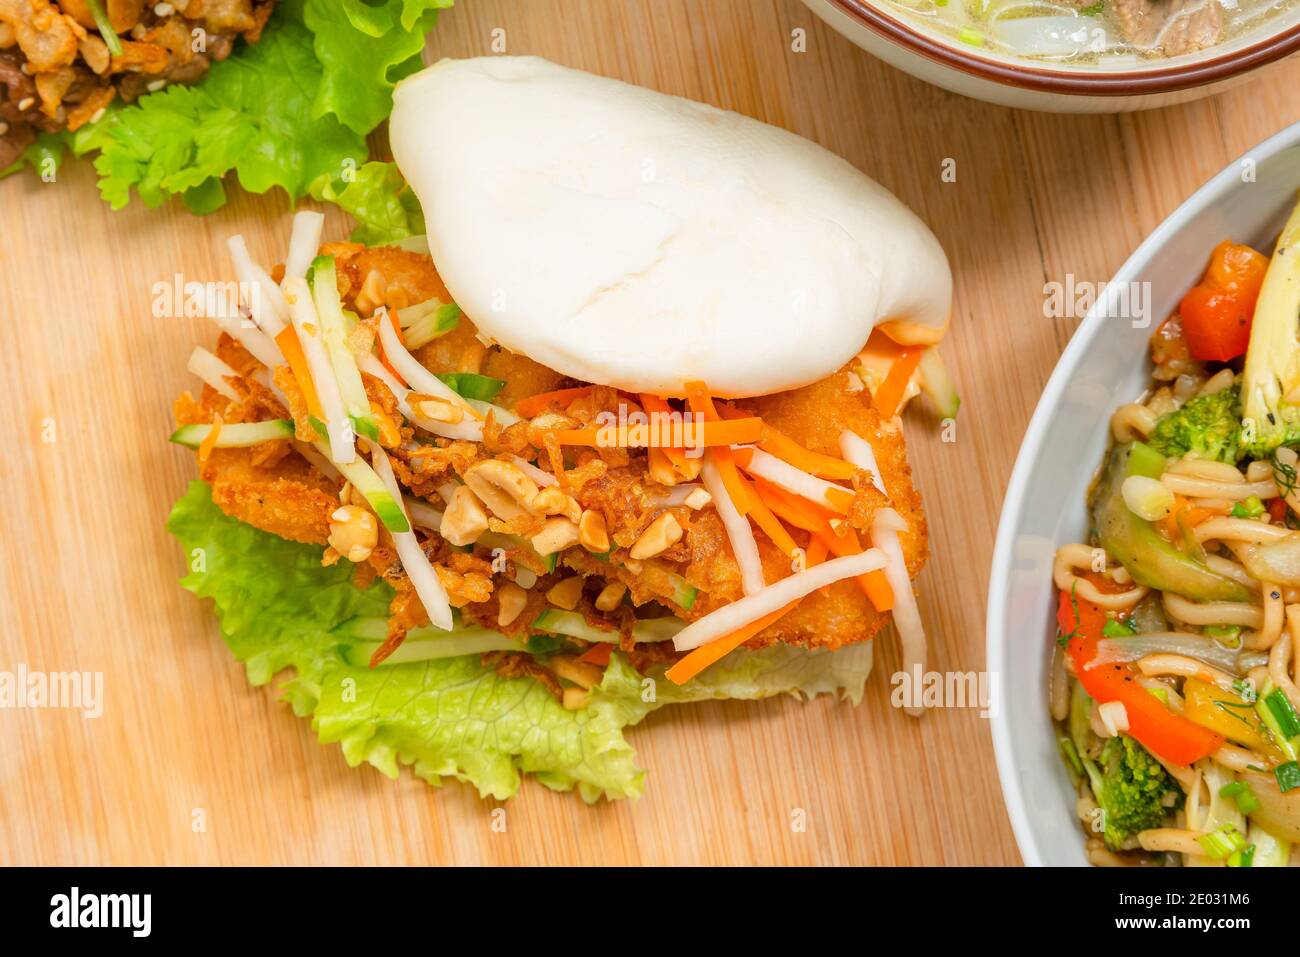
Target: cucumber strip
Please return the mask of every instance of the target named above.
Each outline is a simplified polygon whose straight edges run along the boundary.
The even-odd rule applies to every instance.
[[[395,500],[385,484],[371,466],[359,457],[355,461],[348,463],[334,463],[344,477],[367,501],[388,530],[392,532],[410,532],[410,525],[400,502]],[[316,445],[323,452],[327,451],[321,442]]]
[[[436,373],[438,378],[464,398],[490,403],[506,385],[505,381],[476,373],[464,372]]]
[[[356,433],[374,439],[378,439],[378,431],[355,359],[347,343],[348,330],[337,288],[337,273],[333,256],[318,256],[313,262],[308,276],[327,354],[337,383],[344,412],[349,418]]]
[[[294,425],[291,419],[276,419],[257,423],[237,423],[222,426],[215,444],[216,448],[242,448],[280,439],[292,439],[294,435]],[[170,437],[170,441],[190,448],[198,448],[211,432],[213,427],[209,424],[193,424],[181,426]]]
[[[617,643],[620,638],[619,631],[612,629],[605,629],[590,625],[580,613],[549,609],[542,612],[532,623],[531,628],[539,631],[601,643]],[[649,643],[669,640],[685,627],[684,623],[674,617],[639,620],[633,628],[633,641],[640,643]]]
[[[388,619],[383,617],[358,615],[346,620],[331,630],[331,634],[339,638],[361,641],[382,642],[388,635]],[[405,642],[413,642],[445,639],[449,632],[430,626],[420,626],[409,630]],[[473,628],[461,628],[459,612],[453,611],[453,629],[450,634],[466,631],[477,630]]]
[[[489,412],[493,413],[496,422],[503,427],[508,427],[522,420],[518,416],[502,407],[483,400],[471,398],[465,398],[466,403],[485,418]]]
[[[378,642],[384,640],[387,635],[387,619],[375,616],[354,616],[336,626],[330,633],[340,638],[374,641]]]
[[[544,568],[547,573],[555,571],[558,563],[559,553],[554,553],[544,556],[539,555],[528,540],[515,536],[498,532],[488,531],[483,533],[475,543],[490,549],[495,549],[499,548],[506,551],[520,551],[533,562]]]
[[[458,327],[461,314],[460,308],[455,303],[442,303],[438,299],[397,311],[399,323],[404,329],[403,338],[408,348],[418,348],[450,332]]]
[[[480,654],[493,651],[523,650],[523,644],[491,629],[476,628],[450,632],[438,632],[438,636],[416,639],[414,629],[407,637],[378,667]],[[381,645],[381,640],[350,643],[339,650],[345,663],[355,667],[369,667],[370,658]]]
[[[919,369],[922,388],[934,403],[941,416],[945,418],[956,418],[960,405],[960,400],[954,384],[935,346],[925,349],[919,364]]]
[[[680,576],[670,573],[668,574],[673,583],[674,591],[671,600],[684,609],[690,610],[698,596],[699,590]]]

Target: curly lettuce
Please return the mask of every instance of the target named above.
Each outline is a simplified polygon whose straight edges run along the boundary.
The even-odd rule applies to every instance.
[[[312,195],[316,198],[337,205],[353,217],[357,224],[351,236],[352,241],[372,246],[389,244],[425,233],[425,220],[418,200],[411,189],[405,189],[405,181],[394,163],[368,162],[345,177],[323,179],[312,185]]]
[[[719,698],[757,698],[783,693],[807,696],[836,692],[857,703],[872,665],[870,642],[840,652],[808,652],[784,646],[734,654],[680,689],[656,675],[642,676],[616,653],[586,709],[568,712],[537,681],[501,678],[473,656],[368,669],[348,666],[339,653],[342,641],[332,630],[351,617],[385,615],[392,590],[380,581],[358,590],[345,563],[322,568],[319,548],[286,541],[225,516],[212,502],[207,484],[195,481],[173,510],[167,524],[185,550],[190,571],[181,584],[201,598],[213,598],[225,640],[254,685],[264,685],[289,668],[295,672],[281,687],[298,716],[309,717],[322,743],[338,743],[350,766],[368,763],[394,778],[404,764],[430,785],[451,778],[473,785],[481,795],[504,800],[516,793],[525,773],[554,790],[576,789],[587,802],[640,795],[645,777],[623,732],[663,705]]]
[[[365,137],[390,113],[395,82],[421,67],[420,52],[441,8],[450,7],[450,0],[293,0],[280,4],[257,45],[242,45],[229,58],[214,64],[206,77],[196,85],[172,87],[110,110],[103,119],[68,138],[77,156],[98,151],[95,161],[101,195],[116,209],[125,205],[134,193],[152,208],[178,195],[195,214],[210,213],[226,203],[224,180],[233,171],[244,190],[261,194],[279,186],[294,202],[309,193],[313,184],[335,180],[362,166],[369,156]]]

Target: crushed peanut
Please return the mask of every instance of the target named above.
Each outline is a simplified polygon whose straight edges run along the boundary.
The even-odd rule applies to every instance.
[[[538,493],[538,487],[517,465],[497,459],[488,459],[476,463],[464,473],[465,482],[496,516],[507,522],[526,514],[532,514],[531,504]]]
[[[621,582],[611,582],[604,587],[596,598],[594,604],[596,609],[605,612],[614,611],[621,603],[628,590],[626,585]]]
[[[575,687],[564,688],[562,696],[562,704],[565,709],[573,711],[581,710],[588,705],[590,698],[590,692],[584,689]]]
[[[645,529],[631,548],[630,555],[633,560],[643,560],[656,556],[681,540],[684,531],[672,512],[665,512]]]
[[[464,406],[441,397],[433,396],[427,396],[414,401],[415,410],[425,417],[433,421],[448,424],[457,424],[463,421],[465,414]]]
[[[530,504],[530,510],[539,515],[562,515],[574,522],[579,522],[583,511],[574,498],[561,491],[557,486],[549,486],[540,490]]]
[[[688,495],[684,501],[685,505],[692,510],[697,511],[702,509],[712,502],[712,496],[705,488],[699,488],[694,490]]]
[[[527,594],[523,587],[513,583],[508,583],[501,586],[497,591],[499,608],[497,622],[499,626],[504,627],[509,625],[516,620],[523,611],[527,603]]]
[[[547,600],[557,607],[570,611],[575,610],[581,598],[585,581],[583,577],[575,575],[562,580],[551,587],[546,594]]]
[[[593,553],[602,554],[610,551],[610,542],[606,521],[602,513],[592,510],[586,510],[581,513],[578,526],[579,532],[579,542],[584,548]]]
[[[565,517],[555,517],[548,520],[541,531],[532,537],[531,542],[534,549],[542,556],[550,555],[571,547],[579,541],[579,532],[577,524]]]
[[[328,543],[339,553],[354,563],[364,562],[370,555],[378,542],[378,524],[374,514],[356,505],[343,505],[330,515]]]
[[[462,485],[456,487],[444,512],[439,531],[442,538],[456,546],[472,545],[488,528],[488,515],[482,504],[472,490],[467,486]]]
[[[603,676],[601,669],[589,663],[578,661],[575,657],[567,655],[554,655],[547,664],[558,677],[574,684],[585,690],[589,690],[601,683]]]

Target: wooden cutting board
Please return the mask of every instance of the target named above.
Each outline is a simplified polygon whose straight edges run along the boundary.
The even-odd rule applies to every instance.
[[[290,214],[283,196],[234,195],[228,208],[200,220],[175,207],[112,212],[96,198],[91,168],[71,163],[53,185],[23,175],[0,183],[0,424],[8,444],[0,458],[0,668],[103,672],[104,715],[91,720],[69,711],[0,710],[0,864],[458,863],[463,864],[1011,864],[1019,861],[999,791],[987,722],[971,709],[939,710],[913,721],[888,703],[898,653],[892,635],[881,640],[864,705],[732,702],[661,710],[629,735],[650,775],[642,800],[593,807],[529,783],[501,816],[460,784],[433,790],[406,775],[395,784],[368,767],[352,771],[267,689],[252,689],[220,640],[213,611],[176,586],[183,560],[162,522],[194,471],[193,457],[167,445],[172,397],[195,382],[183,368],[192,346],[215,338],[204,321],[153,318],[154,283],[229,278],[223,239],[242,231],[255,257],[270,264],[286,249]],[[946,443],[925,411],[907,415],[913,466],[928,507],[934,556],[919,582],[937,669],[973,672],[983,668],[985,590],[997,515],[1025,423],[1075,321],[1043,318],[1045,282],[1106,279],[1161,217],[1233,157],[1300,116],[1300,64],[1292,62],[1212,100],[1135,116],[1067,117],[1014,112],[935,90],[871,58],[822,25],[795,0],[463,0],[432,36],[430,57],[485,55],[502,36],[509,54],[533,54],[757,116],[823,143],[892,189],[935,229],[955,267],[957,315],[945,353],[965,399],[954,440]],[[329,210],[327,236],[345,235],[343,216]],[[791,51],[793,30],[806,30],[806,52]],[[956,182],[942,179],[946,159],[955,161]],[[1008,693],[1042,696],[1042,688],[1008,688]]]

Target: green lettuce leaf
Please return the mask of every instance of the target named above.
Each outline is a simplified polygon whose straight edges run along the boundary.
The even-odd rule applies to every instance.
[[[315,53],[326,69],[315,100],[316,116],[334,115],[346,126],[359,133],[368,133],[392,112],[392,92],[398,81],[422,68],[421,54],[427,33],[434,28],[439,10],[453,6],[450,0],[307,0],[304,11],[304,20],[315,36]]]
[[[196,85],[171,87],[109,110],[100,121],[82,128],[70,138],[77,157],[95,151],[101,196],[116,209],[128,203],[133,191],[152,208],[178,195],[195,214],[211,213],[227,201],[223,178],[233,170],[244,190],[260,194],[279,186],[294,201],[362,166],[369,155],[365,138],[391,112],[394,83],[422,66],[420,53],[440,9],[452,5],[449,0],[288,0],[279,5],[258,44],[241,44],[228,59],[214,64],[206,77]],[[375,172],[353,194],[352,201],[369,236],[381,238],[420,216],[412,197],[396,194],[401,182]]]
[[[210,212],[226,202],[222,177],[233,169],[242,187],[255,194],[282,187],[294,201],[306,194],[310,184],[323,176],[336,175],[349,163],[359,165],[368,157],[364,136],[345,127],[335,118],[313,116],[315,94],[322,81],[323,70],[314,53],[312,34],[288,16],[271,20],[260,42],[214,65],[201,84],[173,87],[141,98],[136,104],[112,110],[100,121],[77,132],[73,147],[78,156],[99,149],[95,162],[103,198],[117,209],[126,204],[133,188],[147,205],[154,208],[178,193],[194,213]]]
[[[185,548],[190,571],[181,584],[199,596],[214,599],[225,640],[256,686],[291,668],[296,674],[283,685],[284,695],[299,716],[310,717],[322,743],[339,743],[350,766],[366,762],[395,778],[402,764],[434,786],[448,776],[472,784],[481,795],[504,799],[518,791],[522,774],[531,774],[548,788],[577,790],[588,801],[639,795],[645,779],[622,732],[666,704],[725,698],[757,698],[782,693],[807,696],[838,691],[851,700],[860,700],[872,657],[869,642],[841,652],[806,652],[784,646],[733,654],[680,689],[657,673],[643,677],[616,653],[588,707],[578,712],[565,710],[540,684],[529,679],[503,679],[481,665],[477,656],[368,669],[349,667],[338,654],[343,640],[331,631],[353,616],[384,616],[392,591],[380,581],[361,591],[353,585],[348,565],[321,567],[319,548],[285,541],[226,517],[212,502],[208,485],[195,481],[173,510],[167,526]]]
[[[425,233],[425,222],[419,202],[413,191],[405,187],[405,181],[394,163],[368,162],[355,171],[350,178],[324,178],[313,185],[312,194],[318,199],[336,204],[353,217],[358,223],[351,236],[352,241],[372,245],[391,244],[403,239]]]

